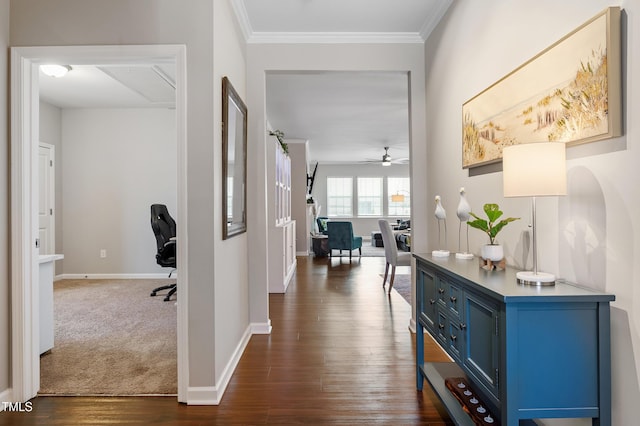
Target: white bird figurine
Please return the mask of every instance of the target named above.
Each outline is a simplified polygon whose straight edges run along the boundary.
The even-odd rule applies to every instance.
[[[438,194],[435,197],[436,208],[435,211],[435,216],[438,220],[438,243],[439,247],[442,247],[441,221],[444,222],[444,240],[446,244],[446,212],[441,203],[441,198]],[[449,252],[445,250],[439,249],[434,252],[438,252],[438,255],[444,255],[445,252],[447,256]]]
[[[442,206],[441,202],[441,198],[438,194],[435,197],[436,208],[435,212],[435,216],[438,220],[442,220],[446,219],[446,212]]]
[[[460,221],[459,226],[459,236],[458,253],[456,253],[456,258],[463,259],[470,259],[474,256],[468,253],[468,225],[466,231],[466,243],[467,249],[463,254],[461,251],[461,245],[462,223],[468,221],[470,217],[471,207],[467,200],[465,194],[465,190],[462,186],[459,191],[460,195],[460,198],[456,213]]]
[[[456,213],[461,222],[465,222],[469,220],[470,217],[471,207],[467,200],[466,200],[464,187],[461,187],[459,191],[460,195],[460,198]]]

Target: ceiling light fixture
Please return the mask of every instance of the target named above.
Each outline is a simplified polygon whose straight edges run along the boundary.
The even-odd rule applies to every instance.
[[[48,64],[46,65],[40,65],[40,68],[44,74],[48,76],[57,78],[65,76],[68,72],[72,70],[72,66],[66,65]]]
[[[382,166],[390,166],[391,164],[391,157],[388,153],[388,151],[389,147],[385,147],[385,153],[382,158]]]

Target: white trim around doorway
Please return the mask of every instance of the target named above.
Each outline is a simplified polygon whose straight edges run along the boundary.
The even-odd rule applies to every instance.
[[[178,210],[177,233],[180,237],[177,254],[180,294],[177,312],[177,328],[178,402],[187,402],[188,392],[188,321],[187,220],[186,159],[187,148],[186,111],[186,47],[182,45],[142,45],[138,46],[70,46],[48,47],[11,47],[11,283],[11,320],[12,324],[11,347],[11,398],[15,402],[24,402],[36,396],[39,389],[40,369],[39,365],[38,262],[38,251],[36,244],[38,223],[37,219],[38,171],[37,163],[39,124],[38,65],[46,62],[53,63],[86,65],[136,63],[164,60],[174,62],[176,67],[177,173],[177,194]]]

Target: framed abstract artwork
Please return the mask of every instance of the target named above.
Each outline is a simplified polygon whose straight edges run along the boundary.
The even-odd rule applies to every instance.
[[[462,108],[462,168],[469,168],[501,161],[503,147],[516,144],[549,141],[561,141],[571,145],[616,137],[622,134],[620,7],[610,7],[587,22],[465,103]]]

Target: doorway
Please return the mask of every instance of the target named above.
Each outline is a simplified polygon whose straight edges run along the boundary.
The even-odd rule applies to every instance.
[[[38,144],[31,141],[39,141],[38,74],[39,65],[46,62],[103,65],[128,63],[135,64],[161,60],[172,61],[176,66],[177,186],[178,234],[186,234],[187,205],[186,200],[186,50],[184,46],[92,46],[11,48],[11,91],[20,95],[12,98],[11,174],[12,258],[12,290],[11,311],[13,327],[12,341],[12,370],[14,399],[25,401],[35,396],[39,388],[40,373],[38,344],[39,336],[37,300],[38,266],[38,193],[39,173],[38,166]],[[188,368],[187,341],[187,303],[179,303],[177,307],[178,375],[178,401],[186,401]],[[182,301],[187,300],[188,283],[185,272],[178,277]],[[178,268],[187,264],[186,245],[178,245]]]

